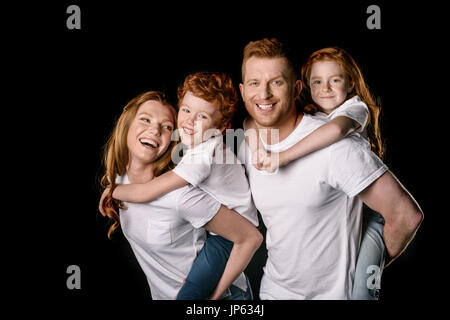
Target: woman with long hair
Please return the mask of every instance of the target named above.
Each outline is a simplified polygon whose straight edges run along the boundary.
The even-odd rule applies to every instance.
[[[99,206],[100,212],[113,221],[108,233],[109,238],[120,225],[139,263],[147,277],[153,299],[175,299],[178,292],[206,238],[205,229],[220,235],[234,243],[229,263],[231,267],[240,271],[234,279],[229,279],[229,289],[225,291],[228,299],[252,299],[251,290],[248,281],[242,272],[263,240],[258,230],[246,219],[234,211],[229,209],[200,189],[187,185],[172,191],[148,203],[127,203],[113,199],[112,194],[117,184],[146,183],[172,168],[171,155],[174,144],[172,136],[176,120],[176,111],[167,101],[162,93],[151,91],[140,95],[129,102],[117,122],[105,149],[105,173],[100,183],[105,190]]]

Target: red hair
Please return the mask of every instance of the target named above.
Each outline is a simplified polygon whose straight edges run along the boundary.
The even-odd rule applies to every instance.
[[[168,101],[163,93],[158,91],[148,91],[132,99],[124,108],[122,113],[116,122],[113,130],[104,149],[104,164],[105,172],[100,182],[102,189],[110,188],[109,193],[101,204],[107,216],[112,223],[108,231],[108,238],[111,238],[112,233],[120,226],[120,217],[116,209],[125,209],[122,202],[112,198],[112,194],[116,186],[116,177],[126,174],[126,167],[129,162],[129,150],[127,144],[127,137],[129,128],[137,113],[140,106],[147,101],[158,101],[172,111],[174,123],[176,119],[176,113],[175,109]],[[176,144],[172,140],[167,150],[153,164],[153,173],[155,177],[160,175],[172,169],[174,166],[171,160],[171,152]]]
[[[287,62],[289,71],[294,81],[297,79],[297,76],[289,50],[284,44],[275,38],[263,38],[265,39],[249,42],[244,48],[242,65],[241,67],[242,81],[244,81],[245,75],[245,68],[247,60],[252,57],[265,58],[284,58]]]
[[[354,85],[352,90],[347,96],[348,99],[356,95],[368,106],[369,112],[369,116],[366,125],[366,130],[372,151],[379,156],[380,160],[384,158],[385,149],[381,137],[379,125],[379,117],[381,109],[378,99],[372,96],[360,70],[354,59],[343,49],[336,47],[329,47],[317,51],[311,54],[303,66],[301,72],[301,79],[304,85],[302,96],[305,104],[304,111],[307,113],[313,114],[320,109],[311,99],[311,92],[309,80],[311,73],[312,65],[317,62],[326,60],[336,62],[341,68],[345,75],[347,83],[353,83]]]
[[[195,96],[212,103],[215,103],[221,115],[219,122],[216,126],[220,127],[230,128],[232,118],[236,111],[236,105],[238,101],[238,95],[230,77],[224,73],[202,72],[198,72],[187,76],[182,86],[178,87],[178,108],[186,93],[189,91]]]

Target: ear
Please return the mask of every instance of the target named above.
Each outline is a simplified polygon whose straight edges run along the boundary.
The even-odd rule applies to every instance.
[[[303,87],[302,82],[301,80],[296,80],[295,84],[294,85],[294,98],[296,99],[300,94]]]
[[[347,94],[349,94],[353,89],[355,84],[353,80],[352,81],[351,79],[350,84],[347,89]]]
[[[244,86],[241,82],[239,85],[239,87],[242,99],[244,99]]]

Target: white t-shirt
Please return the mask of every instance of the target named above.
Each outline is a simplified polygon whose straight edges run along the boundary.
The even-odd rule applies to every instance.
[[[185,186],[169,193],[149,203],[133,203],[125,202],[126,210],[120,210],[120,219],[122,230],[147,278],[153,300],[171,300],[175,298],[185,279],[198,253],[202,248],[206,238],[206,233],[202,226],[211,220],[219,210],[221,204],[200,189],[189,186]],[[128,176],[117,177],[117,184],[130,184]],[[234,284],[241,283],[245,277],[242,273]]]
[[[331,145],[292,162],[288,165],[279,169],[276,174],[265,174],[255,168],[251,162],[251,153],[246,143],[241,143],[239,157],[242,162],[245,156],[246,169],[255,205],[260,212],[267,229],[266,240],[268,256],[261,284],[260,299],[350,299],[352,292],[354,271],[360,239],[362,201],[355,197],[388,169],[376,155],[371,152],[369,143],[356,132],[347,137]],[[326,122],[319,117],[305,115],[300,123],[288,137],[279,143],[267,147],[274,152],[280,152],[287,149]]]
[[[359,96],[355,96],[345,101],[345,102],[340,106],[327,115],[323,113],[319,112],[315,115],[319,117],[324,115],[326,122],[338,116],[345,116],[352,119],[357,122],[360,126],[356,132],[363,132],[368,118],[369,112],[368,108],[366,104],[360,100]]]
[[[234,153],[223,142],[222,136],[214,136],[195,147],[188,150],[179,163],[173,170],[179,176],[194,186],[198,187],[206,192],[212,197],[229,208],[234,210],[246,218],[256,226],[259,225],[256,209],[252,197],[250,189],[243,165],[236,157]]]

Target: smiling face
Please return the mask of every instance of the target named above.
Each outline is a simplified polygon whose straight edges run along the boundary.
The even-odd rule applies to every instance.
[[[241,94],[248,112],[258,125],[264,127],[277,127],[281,129],[292,117],[292,113],[295,112],[295,95],[301,90],[300,81],[296,81],[293,77],[286,58],[264,58],[253,56],[246,61],[245,66],[245,78],[240,86]]]
[[[353,84],[348,82],[342,69],[336,62],[329,60],[314,62],[311,68],[311,73],[309,81],[311,90],[311,97],[316,104],[321,107],[322,111],[328,114],[341,105],[346,100],[347,94],[353,89]]]
[[[128,130],[127,139],[127,145],[130,155],[132,161],[137,161],[146,164],[152,163],[158,159],[166,151],[170,144],[171,138],[175,123],[175,115],[171,107],[154,100],[150,100],[141,104]]]
[[[179,106],[178,119],[178,126],[181,142],[189,148],[194,147],[211,137],[212,135],[217,134],[222,130],[217,128],[217,126],[221,118],[221,115],[215,103],[209,102],[201,98],[194,96],[189,90],[184,96]]]

